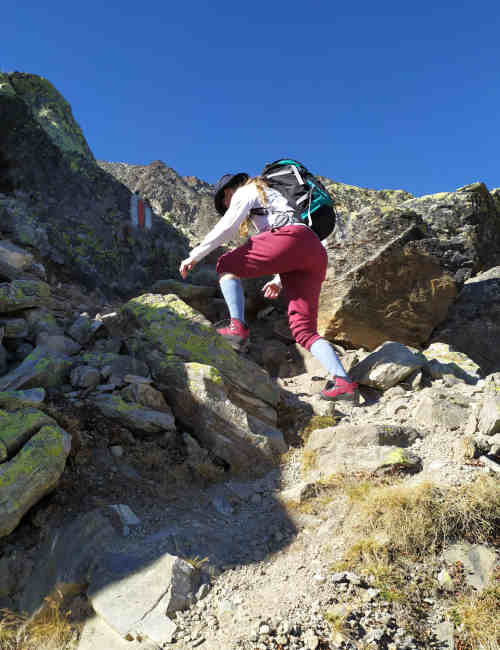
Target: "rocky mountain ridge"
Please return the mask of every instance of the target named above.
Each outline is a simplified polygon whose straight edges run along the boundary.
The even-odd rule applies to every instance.
[[[339,228],[326,244],[330,258],[319,318],[323,333],[336,343],[343,362],[361,386],[362,407],[342,408],[318,399],[325,372],[310,355],[295,345],[286,324],[284,301],[270,304],[259,295],[263,281],[246,282],[252,338],[249,356],[238,356],[215,334],[212,324],[225,314],[211,258],[199,268],[192,284],[180,282],[176,270],[191,241],[214,222],[209,186],[194,178],[182,178],[160,161],[144,167],[95,161],[67,107],[50,84],[30,74],[0,75],[1,161],[0,297],[0,605],[39,617],[46,595],[71,605],[79,649],[198,647],[214,649],[385,648],[496,648],[500,642],[497,617],[472,626],[460,603],[469,597],[476,610],[494,609],[498,575],[500,421],[499,416],[500,192],[476,183],[456,191],[417,199],[401,191],[373,191],[324,181],[333,188],[339,208]],[[151,204],[154,215],[153,233],[142,233],[130,223],[129,200],[135,191]],[[433,541],[402,528],[398,503],[402,503]],[[380,515],[371,533],[359,526],[371,510],[394,514],[396,535]],[[75,249],[62,246],[67,231],[81,243]],[[421,490],[431,507],[430,519],[419,505]],[[399,543],[405,535],[418,554],[411,555]],[[103,255],[108,235],[115,253]],[[92,247],[94,231],[108,232]],[[445,502],[451,518],[438,508]]]

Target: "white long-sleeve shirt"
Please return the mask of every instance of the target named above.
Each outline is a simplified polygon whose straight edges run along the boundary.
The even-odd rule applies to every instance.
[[[283,221],[284,215],[293,215],[293,211],[283,195],[271,188],[265,188],[267,202],[263,205],[254,182],[237,189],[232,197],[230,205],[225,214],[205,237],[202,242],[191,251],[189,258],[193,262],[197,263],[211,252],[234,236],[241,224],[249,214],[252,209],[265,207],[266,213],[252,215],[251,219],[258,232],[269,230],[279,221]]]

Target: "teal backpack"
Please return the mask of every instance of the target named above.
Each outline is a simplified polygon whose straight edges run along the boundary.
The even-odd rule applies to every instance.
[[[261,174],[267,185],[281,193],[294,210],[293,223],[302,223],[310,227],[318,236],[322,240],[332,233],[335,227],[336,217],[333,199],[322,183],[301,163],[292,159],[279,159],[265,166]]]

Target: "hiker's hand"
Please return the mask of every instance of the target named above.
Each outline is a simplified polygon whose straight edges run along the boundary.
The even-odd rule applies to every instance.
[[[281,291],[281,286],[277,281],[271,280],[264,285],[262,289],[264,296],[269,299],[276,299],[279,295]]]
[[[180,274],[184,280],[187,276],[188,272],[190,272],[195,265],[197,263],[190,258],[187,258],[181,262],[179,269]]]

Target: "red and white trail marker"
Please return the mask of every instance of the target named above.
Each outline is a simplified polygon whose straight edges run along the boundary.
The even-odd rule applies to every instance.
[[[150,230],[152,226],[152,214],[151,209],[145,201],[136,194],[131,195],[130,210],[131,222],[134,227]]]

